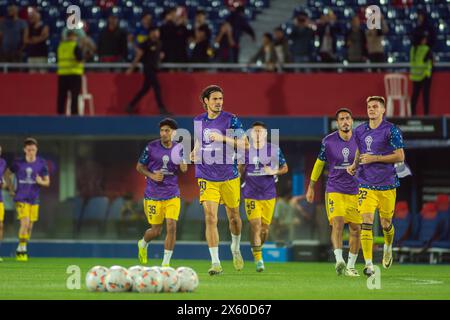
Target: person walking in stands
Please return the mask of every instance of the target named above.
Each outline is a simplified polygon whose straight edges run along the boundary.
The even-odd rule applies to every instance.
[[[139,61],[143,63],[144,82],[140,90],[126,107],[126,112],[130,114],[134,113],[138,103],[147,93],[151,87],[153,87],[160,114],[169,114],[162,100],[160,85],[158,79],[157,74],[160,61],[164,55],[161,51],[160,32],[158,28],[152,27],[149,33],[149,39],[137,47],[136,48],[136,56],[126,74],[131,74]]]
[[[427,36],[423,35],[418,41],[417,43],[413,43],[410,52],[410,78],[413,83],[413,89],[411,101],[411,105],[412,115],[416,115],[416,106],[420,93],[423,88],[423,93],[424,115],[428,115],[429,111],[430,89],[431,85],[432,63],[432,53],[430,47],[427,42]]]
[[[82,77],[84,73],[84,65],[82,59],[82,52],[77,41],[77,36],[75,32],[69,29],[66,39],[61,42],[58,47],[57,52],[58,95],[57,96],[57,110],[58,114],[63,115],[66,113],[66,107],[67,93],[71,92],[71,115],[78,115],[78,97],[81,91],[81,87]]]

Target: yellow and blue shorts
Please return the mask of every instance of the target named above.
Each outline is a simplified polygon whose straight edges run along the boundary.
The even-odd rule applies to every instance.
[[[180,197],[176,197],[166,200],[160,200],[144,199],[144,210],[149,224],[153,225],[158,224],[162,224],[165,218],[173,219],[173,220],[177,221],[180,213]]]
[[[24,218],[29,218],[30,222],[34,222],[38,221],[39,215],[39,204],[30,204],[22,202],[16,202],[15,205],[17,213],[17,219],[20,220]]]
[[[240,203],[240,178],[239,177],[230,180],[222,181],[210,181],[203,179],[198,179],[198,184],[200,188],[200,204],[204,201],[212,201],[221,204],[223,204],[229,208],[235,208],[239,207]]]
[[[275,198],[269,200],[265,200],[245,199],[245,208],[248,220],[261,219],[262,223],[270,226],[274,212],[276,202]]]
[[[396,198],[396,189],[384,190],[383,191],[360,188],[358,196],[358,209],[361,214],[370,213],[374,214],[377,208],[381,218],[392,219],[394,213]]]
[[[334,192],[330,192],[325,194],[326,208],[328,219],[331,226],[333,217],[343,217],[345,223],[349,223],[362,224],[362,217],[358,211],[358,197],[355,193],[355,195],[339,193]]]
[[[0,222],[3,222],[4,221],[4,217],[5,213],[4,206],[3,202],[0,202]]]

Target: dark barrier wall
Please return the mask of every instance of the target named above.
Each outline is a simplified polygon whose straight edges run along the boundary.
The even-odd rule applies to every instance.
[[[352,109],[356,115],[365,115],[365,98],[370,95],[385,95],[384,82],[384,73],[359,73],[354,72],[341,74],[332,73],[292,74],[287,73],[283,74],[263,73],[255,74],[217,73],[213,74],[201,73],[160,73],[161,86],[165,102],[171,112],[178,115],[191,115],[203,112],[199,99],[200,92],[206,85],[215,84],[222,86],[225,92],[225,109],[240,115],[333,115],[338,106],[346,106]],[[12,74],[0,74],[0,114],[13,114],[28,115],[32,114],[51,115],[56,113],[57,76],[53,74],[34,74],[14,73]],[[88,73],[88,91],[93,94],[96,114],[105,115],[123,114],[126,104],[140,88],[142,79],[140,74],[127,75],[119,73]],[[450,71],[433,74],[431,94],[431,115],[450,114],[450,91],[447,86],[450,81]],[[139,114],[156,114],[157,110],[152,92],[141,101],[139,108]],[[420,99],[418,107],[418,114],[422,114],[422,100]],[[411,94],[411,82],[409,92]]]

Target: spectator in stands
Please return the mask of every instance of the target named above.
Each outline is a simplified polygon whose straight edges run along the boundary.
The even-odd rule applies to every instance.
[[[226,63],[233,62],[233,52],[235,44],[232,33],[232,28],[229,22],[226,21],[221,24],[217,37],[216,35],[214,47],[216,48],[215,57],[216,55],[216,61],[220,63]]]
[[[385,20],[383,15],[381,15],[381,29],[367,29],[366,31],[367,51],[370,62],[381,63],[386,61],[383,44],[384,36],[388,34],[389,30],[388,26]]]
[[[26,49],[28,58],[28,64],[43,63],[48,63],[48,46],[46,42],[49,37],[49,27],[42,22],[40,13],[35,9],[33,8],[29,10],[28,40],[26,41],[27,45]],[[32,69],[29,71],[33,71]]]
[[[360,18],[356,15],[352,17],[351,25],[351,29],[347,32],[346,36],[347,58],[348,62],[364,62],[367,56],[367,50],[366,36],[364,31],[361,27]]]
[[[249,63],[256,63],[258,62],[263,64],[266,71],[275,71],[276,65],[278,61],[276,52],[273,43],[273,38],[271,33],[265,33],[263,36],[263,41],[262,45],[254,56],[250,59]]]
[[[338,35],[341,31],[338,24],[336,22],[336,16],[332,10],[328,10],[325,14],[322,14],[319,20],[317,27],[317,33],[319,37],[319,55],[321,62],[330,62],[332,63],[337,61],[336,53],[337,39]]]
[[[71,115],[78,115],[78,97],[81,91],[82,76],[84,73],[84,66],[82,60],[82,52],[77,40],[77,34],[73,31],[68,30],[66,37],[59,45],[57,51],[57,58],[58,68],[57,72],[58,76],[58,85],[57,108],[58,114],[63,115],[66,113],[66,107],[67,93],[71,92]]]
[[[115,15],[111,14],[108,18],[107,24],[105,28],[101,31],[98,40],[98,54],[100,62],[107,62],[112,63],[125,61],[127,56],[127,32],[119,27],[119,18]]]
[[[28,37],[28,30],[26,22],[18,17],[18,7],[15,5],[9,5],[7,8],[7,17],[2,21],[0,21],[0,62],[21,62],[23,57],[23,53]]]
[[[131,74],[139,61],[143,63],[144,69],[144,80],[142,88],[140,90],[126,107],[126,112],[130,114],[134,113],[137,103],[146,95],[149,90],[153,87],[157,104],[161,114],[169,114],[162,100],[160,85],[158,80],[157,73],[159,68],[159,64],[164,55],[161,51],[160,32],[158,28],[152,27],[150,30],[148,40],[136,48],[136,55],[132,63],[131,67],[127,70],[127,74]]]
[[[411,69],[410,74],[410,78],[413,83],[413,88],[411,102],[412,115],[416,115],[416,107],[419,95],[423,88],[423,95],[424,115],[428,115],[430,106],[429,105],[431,81],[432,69],[432,62],[433,58],[431,49],[427,42],[428,39],[424,34],[421,39],[415,39],[419,42],[413,43],[410,52],[410,65]]]
[[[255,33],[253,29],[248,22],[245,16],[245,8],[241,4],[236,7],[232,7],[235,9],[231,11],[231,13],[226,19],[226,21],[229,22],[232,28],[233,38],[235,44],[233,52],[233,62],[237,63],[239,60],[239,56],[240,48],[239,46],[241,37],[244,32],[251,36],[252,40],[255,41]]]
[[[308,16],[305,12],[301,11],[295,16],[294,20],[294,24],[291,32],[289,35],[289,39],[291,43],[291,48],[290,48],[294,63],[300,63],[311,62],[314,48],[314,31],[310,27],[308,21]]]
[[[86,62],[93,62],[94,60],[95,55],[97,51],[97,45],[89,34],[89,24],[84,21],[83,22],[83,30],[85,34],[85,36],[80,43],[80,47],[82,51],[83,61]]]
[[[274,29],[274,43],[273,41],[275,51],[277,58],[278,63],[282,65],[282,64],[291,62],[291,56],[290,54],[288,41],[285,36],[283,29],[280,27],[278,27]]]
[[[208,39],[208,41],[210,41],[212,33],[208,23],[207,18],[206,12],[202,9],[198,9],[195,15],[193,28],[192,33],[192,38],[195,38],[195,32],[198,28],[203,27],[206,32],[206,35]]]
[[[427,37],[427,43],[432,51],[434,47],[436,42],[436,33],[435,29],[432,24],[429,20],[426,10],[418,10],[417,24],[412,33],[411,38],[411,43],[419,43],[423,36]]]
[[[188,56],[187,52],[188,46],[188,40],[190,36],[190,32],[187,27],[188,23],[188,18],[186,9],[182,6],[178,6],[176,10],[176,16],[175,20],[176,28],[176,37],[174,45],[175,45],[174,60],[173,62],[184,63],[188,61]]]
[[[141,17],[140,24],[136,29],[134,35],[134,40],[136,45],[139,45],[146,41],[147,41],[150,28],[153,26],[153,19],[151,14],[147,12],[144,12]]]
[[[208,30],[206,26],[202,26],[195,30],[195,39],[193,45],[194,46],[191,55],[190,62],[197,63],[205,63],[209,62],[210,58],[212,55],[212,50],[209,43],[207,36]]]
[[[176,55],[175,51],[177,46],[176,44],[177,38],[176,13],[176,8],[168,8],[162,14],[163,18],[163,22],[160,29],[162,50],[164,54],[163,62],[174,62],[176,59]]]
[[[102,10],[108,10],[116,6],[117,4],[117,0],[97,0],[97,7],[98,5],[101,9]]]

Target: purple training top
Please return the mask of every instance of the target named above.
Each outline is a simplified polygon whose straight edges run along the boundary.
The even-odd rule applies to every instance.
[[[206,112],[194,118],[194,123],[195,137],[201,140],[202,163],[195,165],[196,171],[195,176],[209,181],[225,181],[238,177],[237,163],[234,159],[234,150],[232,146],[225,147],[225,143],[210,142],[209,138],[209,134],[215,131],[226,136],[226,129],[234,129],[237,137],[242,137],[245,133],[242,124],[236,116],[223,110],[220,115],[214,119],[209,119]],[[219,163],[213,163],[216,155],[222,154],[223,156],[217,156]]]
[[[360,125],[354,130],[355,138],[360,154],[385,155],[392,154],[394,150],[404,148],[403,138],[399,129],[393,124],[383,119],[381,124],[375,129],[371,129],[368,121]],[[360,187],[376,190],[389,190],[399,187],[400,183],[393,164],[387,163],[375,162],[370,164],[360,165],[357,172],[357,177]]]
[[[40,186],[36,182],[36,176],[38,175],[42,177],[48,176],[49,174],[48,166],[46,160],[40,157],[36,157],[36,161],[29,163],[23,158],[14,161],[11,167],[11,171],[15,174],[17,182],[17,188],[15,192],[16,194],[14,198],[14,202],[21,202],[31,204],[39,204],[39,198]]]
[[[326,192],[329,193],[333,192],[347,194],[358,194],[358,184],[356,178],[347,173],[346,168],[353,163],[357,146],[356,141],[353,134],[349,141],[345,141],[339,136],[339,132],[335,131],[325,137],[322,141],[320,152],[318,158],[319,159],[328,163],[329,167],[329,173],[326,188]]]
[[[268,166],[274,168],[279,168],[286,164],[286,161],[282,153],[280,148],[276,145],[269,143],[260,149],[256,149],[251,143],[250,149],[245,153],[245,167],[244,180],[243,195],[245,199],[266,200],[276,198],[276,185],[275,185],[277,177],[273,175],[267,175],[264,171],[264,166]]]
[[[144,150],[143,150],[139,159],[139,163],[145,165],[150,172],[161,170],[164,174],[164,178],[161,182],[157,182],[149,178],[146,178],[147,184],[144,195],[145,199],[160,200],[165,200],[180,196],[178,181],[179,163],[181,163],[182,155],[182,144],[172,143],[172,148],[167,148],[163,146],[160,139],[148,143]]]

